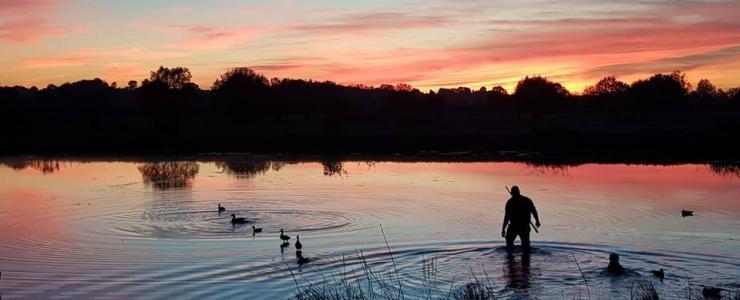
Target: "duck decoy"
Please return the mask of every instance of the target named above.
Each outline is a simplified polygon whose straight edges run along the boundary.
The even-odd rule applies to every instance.
[[[262,232],[262,228],[257,228],[254,226],[252,226],[253,231],[253,235],[255,233],[260,233]]]
[[[658,277],[661,281],[664,279],[665,275],[664,269],[660,268],[662,269],[656,270],[651,270],[651,272],[654,276]]]
[[[234,224],[243,224],[247,223],[247,220],[244,218],[242,217],[238,218],[237,219],[235,214],[231,214],[232,218],[231,223]]]
[[[291,237],[287,235],[284,234],[284,230],[282,228],[280,231],[280,239],[287,243],[287,241],[291,239]]]
[[[302,248],[302,242],[301,244],[299,235],[297,235],[297,239],[295,243],[295,247],[297,250],[301,250]]]
[[[681,211],[682,217],[693,216],[694,211],[687,210],[683,210]]]
[[[704,287],[702,291],[702,295],[707,298],[718,299],[721,297],[721,293],[722,289],[721,288],[711,287]]]
[[[218,205],[218,211],[221,212],[225,211],[226,210],[225,207],[221,206],[220,202]]]

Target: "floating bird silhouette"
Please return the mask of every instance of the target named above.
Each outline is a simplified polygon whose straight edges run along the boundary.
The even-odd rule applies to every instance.
[[[237,219],[235,214],[231,214],[232,218],[231,223],[234,224],[243,224],[247,223],[247,220],[244,218],[242,217],[238,218]]]
[[[302,248],[302,242],[301,244],[299,235],[297,235],[297,239],[295,243],[295,247],[297,250],[301,250]]]
[[[284,234],[284,230],[282,228],[280,231],[280,239],[284,241],[285,242],[286,242],[291,239],[291,237],[287,235]]]
[[[296,255],[297,263],[298,265],[302,265],[309,262],[310,260],[309,258],[305,257],[302,255],[302,251],[298,250],[297,252],[296,250]]]
[[[687,210],[683,210],[681,211],[682,217],[693,216],[694,211]]]
[[[658,270],[651,270],[651,272],[654,276],[658,277],[661,281],[661,283],[665,276],[664,268],[663,270],[662,268]]]
[[[220,202],[218,205],[218,211],[221,212],[225,211],[226,210],[225,207],[221,206]]]
[[[253,231],[253,235],[257,233],[261,233],[262,232],[262,228],[257,228],[254,226],[252,226]]]
[[[713,298],[718,299],[721,297],[721,293],[722,289],[721,288],[709,287],[704,287],[702,293],[703,296],[709,298]]]

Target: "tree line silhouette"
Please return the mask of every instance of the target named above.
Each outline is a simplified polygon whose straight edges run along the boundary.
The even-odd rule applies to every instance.
[[[0,87],[0,122],[7,152],[52,151],[94,152],[103,151],[121,152],[163,150],[186,152],[218,151],[344,152],[467,149],[561,149],[613,149],[616,145],[619,150],[651,149],[735,151],[738,143],[734,141],[740,127],[740,88],[718,89],[704,78],[693,88],[682,72],[659,74],[628,84],[609,75],[578,94],[572,93],[560,84],[541,76],[527,76],[520,80],[512,94],[500,86],[475,90],[465,87],[422,92],[406,84],[373,86],[341,85],[328,81],[269,78],[248,68],[233,68],[222,74],[208,91],[193,83],[189,69],[182,67],[161,67],[140,83],[133,80],[123,87],[96,78],[42,88]]]

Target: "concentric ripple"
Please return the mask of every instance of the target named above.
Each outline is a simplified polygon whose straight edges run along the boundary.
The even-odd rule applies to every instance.
[[[159,207],[147,210],[142,213],[133,212],[119,215],[113,217],[113,223],[110,228],[114,233],[129,237],[179,239],[210,239],[231,237],[236,234],[252,234],[252,226],[263,228],[262,234],[278,233],[280,229],[304,232],[321,231],[327,233],[333,233],[348,232],[366,227],[369,224],[363,224],[362,214],[344,211],[293,209],[270,209],[252,208],[241,210],[230,210],[222,213],[212,210],[189,210],[182,208],[163,208]],[[246,218],[249,223],[234,225],[230,224],[231,214]]]
[[[617,165],[574,167],[567,177],[528,172],[524,166],[507,163],[461,163],[437,164],[377,163],[371,170],[347,164],[349,176],[324,177],[321,164],[289,164],[277,170],[243,178],[221,173],[215,164],[199,162],[199,173],[185,186],[156,188],[144,183],[135,163],[79,163],[51,174],[21,172],[0,168],[0,173],[0,212],[0,291],[3,299],[284,299],[294,294],[298,287],[345,280],[365,286],[370,282],[379,299],[390,298],[380,287],[384,285],[410,299],[438,298],[473,280],[490,285],[499,296],[515,299],[584,299],[589,292],[593,298],[614,299],[629,298],[629,290],[637,280],[650,280],[665,298],[684,298],[690,281],[694,292],[709,284],[733,291],[740,289],[740,208],[735,200],[740,192],[739,178],[714,177],[696,166],[655,167]],[[544,224],[539,233],[532,233],[535,250],[530,256],[506,253],[500,238],[501,213],[506,198],[505,189],[492,183],[519,183],[535,201]],[[631,271],[625,277],[613,277],[603,272],[610,253],[619,253],[623,265]],[[667,276],[662,283],[651,275],[650,270],[665,268]],[[301,255],[309,261],[298,260],[294,242],[299,234],[303,247]],[[248,224],[232,226],[231,214],[250,220]],[[282,246],[277,233],[282,229],[293,238]],[[680,210],[695,209],[695,217],[681,218]],[[220,214],[216,208],[219,203],[228,209]],[[252,226],[264,229],[253,237]],[[600,178],[603,168],[611,175]]]

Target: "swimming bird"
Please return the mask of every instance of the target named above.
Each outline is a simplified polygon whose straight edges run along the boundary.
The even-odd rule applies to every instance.
[[[711,298],[718,299],[721,297],[721,293],[722,289],[721,288],[709,287],[704,287],[702,293],[703,296],[707,298]]]
[[[302,251],[298,250],[297,252],[296,250],[296,255],[297,263],[298,265],[302,265],[309,262],[310,260],[309,258],[305,257],[302,255]]]
[[[654,276],[658,277],[661,281],[664,279],[665,275],[664,269],[660,268],[662,269],[656,270],[651,270],[651,272]]]
[[[682,217],[693,216],[694,211],[687,210],[683,210],[681,211]]]
[[[221,206],[220,202],[218,205],[218,211],[221,212],[225,211],[226,210],[225,207]]]
[[[247,223],[247,220],[244,218],[236,218],[236,216],[235,214],[231,214],[232,218],[231,223],[234,224],[243,224]]]
[[[287,235],[284,234],[284,230],[282,228],[280,231],[280,239],[284,241],[285,242],[286,242],[291,239],[291,237]]]
[[[297,236],[297,241],[295,243],[295,248],[298,250],[302,249],[302,243],[300,242],[300,238],[298,234]]]
[[[253,232],[253,234],[257,233],[261,233],[262,232],[262,228],[257,228],[254,226],[252,226]]]

